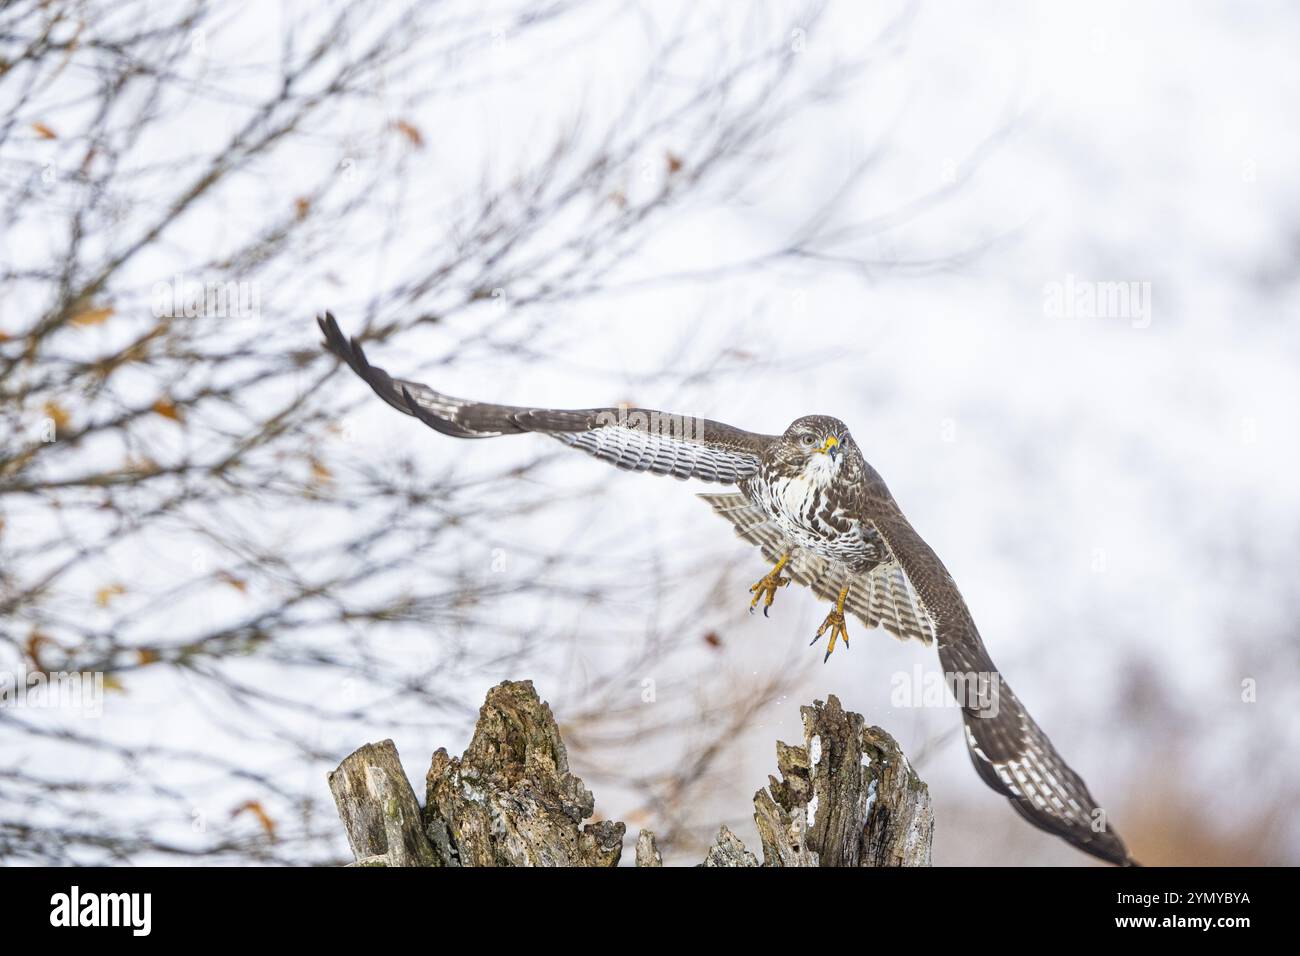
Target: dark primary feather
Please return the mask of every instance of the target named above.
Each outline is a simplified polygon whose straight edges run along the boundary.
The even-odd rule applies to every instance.
[[[996,681],[996,709],[982,710],[977,701],[964,700],[962,710],[968,751],[977,772],[987,785],[1008,798],[1019,813],[1036,827],[1060,836],[1079,849],[1113,863],[1130,865],[1134,863],[1117,833],[1108,826],[1104,810],[1100,809],[1081,778],[1070,768],[1003,679],[991,659],[957,587],[945,566],[892,502],[877,498],[872,506],[874,523],[898,560],[936,625],[939,659],[944,675],[983,675]]]
[[[387,403],[444,434],[461,438],[483,438],[530,432],[544,434],[623,469],[732,484],[756,472],[764,447],[776,438],[747,432],[715,421],[646,409],[617,407],[569,410],[510,406],[466,400],[448,396],[419,383],[391,377],[387,372],[369,363],[358,340],[345,338],[330,312],[318,319],[327,348],[350,366]]]

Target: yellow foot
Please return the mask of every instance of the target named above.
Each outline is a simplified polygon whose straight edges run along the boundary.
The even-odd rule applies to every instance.
[[[810,646],[816,643],[830,629],[830,637],[823,661],[825,663],[833,651],[837,639],[842,639],[845,647],[849,647],[846,623],[843,611],[849,588],[845,587],[840,593],[836,606],[828,615],[818,630],[814,639],[810,642]]]
[[[791,582],[791,578],[782,576],[780,572],[790,560],[790,555],[786,554],[767,575],[751,586],[750,590],[754,595],[749,609],[752,614],[760,599],[764,599],[763,612],[764,616],[768,616],[768,611],[774,600],[777,588],[786,586]]]

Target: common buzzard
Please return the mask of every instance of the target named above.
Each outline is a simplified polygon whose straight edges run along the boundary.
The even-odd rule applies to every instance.
[[[746,540],[758,546],[774,567],[752,586],[751,612],[761,601],[765,615],[779,588],[797,581],[833,605],[813,642],[827,634],[826,661],[840,638],[848,646],[846,611],[868,627],[880,626],[898,638],[936,644],[944,674],[961,706],[968,752],[980,777],[1031,823],[1106,861],[1131,866],[1134,862],[1080,777],[1069,767],[999,675],[952,575],[904,516],[879,474],[866,462],[843,421],[818,414],[797,419],[780,435],[755,434],[714,421],[626,407],[567,410],[506,406],[450,397],[419,383],[394,378],[368,362],[357,339],[346,339],[330,313],[318,320],[327,348],[350,366],[384,401],[441,433],[458,438],[485,438],[524,433],[542,433],[620,468],[735,486],[735,492],[701,495]]]

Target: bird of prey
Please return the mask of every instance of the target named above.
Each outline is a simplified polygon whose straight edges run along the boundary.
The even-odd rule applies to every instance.
[[[1081,779],[1062,758],[998,673],[956,584],[942,562],[905,517],[879,474],[864,458],[844,422],[821,414],[798,418],[780,435],[755,434],[713,421],[627,407],[563,410],[499,405],[450,397],[422,384],[395,378],[368,362],[357,339],[347,340],[330,313],[318,319],[327,346],[390,405],[441,433],[458,438],[485,438],[524,433],[541,433],[621,468],[735,486],[737,491],[700,496],[746,540],[759,547],[773,568],[751,587],[750,611],[761,602],[765,615],[779,589],[795,580],[832,605],[813,642],[826,635],[825,661],[840,639],[848,646],[846,612],[870,628],[878,625],[898,638],[937,644],[941,666],[962,708],[966,745],[979,776],[1032,824],[1103,860],[1131,866],[1134,862]]]

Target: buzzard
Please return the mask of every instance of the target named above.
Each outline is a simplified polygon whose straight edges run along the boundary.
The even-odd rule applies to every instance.
[[[795,580],[832,604],[812,643],[826,635],[825,662],[840,639],[848,646],[846,614],[898,637],[936,645],[945,677],[961,705],[967,748],[978,775],[1031,823],[1106,861],[1131,866],[1134,862],[1081,778],[1070,768],[1000,676],[952,576],[900,510],[880,475],[864,458],[843,421],[818,414],[797,419],[780,435],[755,434],[713,421],[627,407],[563,410],[499,405],[454,398],[418,383],[394,378],[368,362],[357,339],[347,340],[330,313],[318,319],[327,346],[391,406],[444,434],[461,439],[539,432],[623,469],[735,486],[735,492],[699,495],[746,540],[759,547],[773,568],[751,587],[750,611],[761,603],[766,616],[778,590]]]

